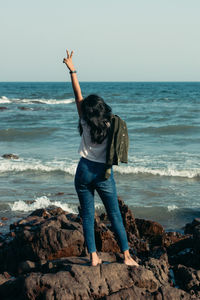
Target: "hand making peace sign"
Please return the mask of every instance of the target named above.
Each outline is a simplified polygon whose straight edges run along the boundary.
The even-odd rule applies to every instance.
[[[64,58],[63,60],[63,64],[64,62],[70,71],[74,71],[75,70],[72,60],[73,52],[72,50],[70,55],[68,50],[66,50],[67,54],[67,58]]]

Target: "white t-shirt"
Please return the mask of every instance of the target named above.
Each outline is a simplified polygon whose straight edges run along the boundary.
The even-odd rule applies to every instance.
[[[92,143],[90,133],[90,128],[87,124],[83,119],[81,119],[81,123],[83,130],[82,136],[81,137],[81,141],[78,152],[83,157],[89,160],[102,163],[106,163],[106,156],[107,140],[108,138],[106,137],[101,144],[96,143]]]

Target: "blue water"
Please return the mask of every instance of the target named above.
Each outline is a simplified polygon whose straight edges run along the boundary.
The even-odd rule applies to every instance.
[[[158,221],[168,230],[173,229],[180,230],[185,223],[200,215],[200,83],[154,82],[82,82],[81,87],[84,96],[93,93],[100,94],[112,108],[114,114],[118,114],[127,122],[130,140],[129,163],[115,167],[115,176],[117,184],[118,193],[132,209],[136,217],[141,217]],[[79,157],[77,150],[80,142],[80,137],[77,130],[78,116],[70,83],[17,83],[0,83],[0,106],[7,109],[0,109],[0,156],[8,152],[19,155],[19,160],[8,160],[0,157],[0,216],[9,216],[12,220],[25,214],[36,208],[56,204],[67,210],[77,212],[78,200],[74,189],[73,180],[75,171]],[[100,198],[96,197],[96,209],[102,211],[103,209]]]

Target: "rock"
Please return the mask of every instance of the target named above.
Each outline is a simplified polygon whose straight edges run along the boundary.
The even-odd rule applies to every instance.
[[[66,216],[64,211],[59,208],[52,208],[47,211],[45,210],[37,210],[26,218],[12,224],[11,229],[15,231],[16,236],[9,240],[4,241],[2,246],[0,249],[0,270],[4,271],[5,270],[12,272],[16,275],[19,263],[28,260],[38,262],[42,260],[46,260],[75,255],[80,256],[85,250],[83,233],[81,224],[70,220]],[[47,214],[49,218],[46,218]]]
[[[164,229],[162,225],[154,221],[147,220],[141,219],[136,219],[136,224],[141,238],[142,237],[156,236],[160,236],[164,233]]]
[[[29,205],[34,203],[36,201],[32,200],[26,200],[24,201],[26,204],[30,204]]]
[[[196,269],[200,268],[200,251],[199,253],[200,245],[199,241],[200,239],[200,226],[198,222],[198,219],[195,219],[191,224],[187,224],[185,228],[188,228],[186,229],[185,230],[185,235],[178,233],[173,232],[169,233],[165,233],[165,235],[163,235],[163,246],[166,247],[169,259],[170,264],[172,265],[176,265],[181,264],[190,267],[196,268]]]
[[[148,247],[151,252],[153,248],[158,246],[162,246],[163,240],[164,230],[162,226],[158,223],[153,221],[141,219],[135,219],[136,225],[137,226],[140,238],[140,241],[145,241],[144,244],[146,244],[147,251],[148,251]],[[140,251],[140,249],[138,249],[138,254]]]
[[[144,263],[145,267],[152,271],[154,275],[160,283],[160,284],[164,285],[168,283],[169,279],[169,266],[168,261],[167,261],[164,259],[160,259],[150,258],[149,260]]]
[[[22,110],[26,110],[24,111],[29,110],[34,110],[32,108],[21,106],[19,106],[18,109]]]
[[[4,283],[9,280],[10,280],[11,276],[8,272],[2,272],[4,273],[0,274],[0,285]]]
[[[8,159],[19,159],[19,156],[18,156],[14,154],[6,154],[2,155],[3,158]]]
[[[118,197],[119,205],[122,216],[122,217],[127,234],[129,241],[131,241],[133,237],[133,235],[138,238],[139,238],[139,234],[138,230],[133,213],[132,212],[120,197]]]
[[[182,290],[180,289],[169,286],[163,286],[158,289],[159,293],[156,299],[165,300],[189,300],[200,299],[198,298],[194,297],[188,294]]]
[[[183,290],[188,291],[192,291],[196,292],[200,291],[200,270],[196,270],[192,268],[189,268],[183,265],[178,265],[178,266],[174,268],[174,271],[176,282],[180,288],[181,287]]]
[[[6,217],[1,217],[1,220],[5,221],[9,219]]]
[[[195,249],[199,251],[200,249],[200,225],[199,225],[195,227],[194,230],[193,236],[194,240],[194,245]]]
[[[185,234],[193,234],[194,232],[195,227],[199,225],[200,225],[200,218],[195,218],[191,223],[187,223],[185,226],[184,230]]]
[[[120,208],[122,212],[123,220],[129,240],[130,252],[135,260],[140,264],[139,268],[124,265],[123,260],[123,255],[120,251],[115,234],[110,223],[105,214],[100,217],[95,213],[95,236],[98,253],[104,263],[91,268],[84,241],[81,214],[81,210],[79,215],[66,212],[60,208],[54,206],[44,209],[37,209],[25,218],[11,224],[9,233],[0,236],[0,290],[0,299],[8,300],[37,299],[53,299],[57,300],[72,299],[124,299],[181,300],[200,299],[200,253],[199,249],[200,231],[200,226],[196,220],[190,228],[190,233],[184,234],[172,232],[167,234],[159,223],[147,220],[135,219],[132,213],[123,201],[119,199]]]
[[[163,246],[167,248],[169,252],[174,253],[176,253],[185,248],[191,247],[193,243],[191,237],[192,239],[192,235],[191,234],[187,234],[183,235],[183,234],[176,232],[166,232],[163,236]]]
[[[0,110],[1,111],[3,111],[9,108],[6,107],[2,107],[1,105]]]
[[[60,196],[64,195],[64,192],[59,192],[54,195],[56,196]]]
[[[80,262],[80,258],[74,258],[72,262],[64,260],[60,261],[59,269],[50,267],[47,273],[37,272],[32,272],[26,275],[26,277],[19,277],[12,281],[4,283],[0,288],[0,297],[5,300],[10,298],[14,291],[16,291],[16,286],[20,286],[21,290],[21,295],[18,293],[17,295],[22,297],[22,299],[65,299],[69,300],[82,299],[100,299],[104,297],[117,292],[120,290],[129,288],[136,286],[137,291],[140,289],[147,294],[154,293],[159,287],[159,283],[150,270],[147,270],[143,267],[139,267],[138,269],[114,262],[103,264],[96,267],[91,267],[85,264],[85,261]]]
[[[101,222],[96,218],[95,221],[95,236],[96,246],[98,251],[107,252],[120,252],[120,249],[115,236],[113,232],[106,227],[106,225]]]
[[[24,282],[24,276],[20,276],[16,278],[15,277],[11,277],[11,279],[7,281],[0,285],[0,299],[5,300],[20,300],[31,299],[27,297],[26,298],[24,291],[23,292]]]
[[[30,214],[30,216],[43,217],[50,217],[51,216],[51,212],[50,214],[47,209],[40,208],[42,209],[37,209]]]
[[[138,287],[134,286],[133,287],[126,289],[121,290],[117,292],[105,297],[105,300],[122,300],[126,299],[135,300],[187,300],[198,299],[189,295],[185,292],[182,290],[173,287],[167,286],[162,287],[158,289],[158,291],[151,293],[147,291],[144,289],[136,288]]]
[[[27,261],[20,262],[18,269],[18,272],[19,274],[24,273],[29,273],[35,270],[36,268],[36,263],[32,261],[27,260]]]

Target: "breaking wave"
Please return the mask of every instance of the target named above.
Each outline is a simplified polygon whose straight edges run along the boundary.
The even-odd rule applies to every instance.
[[[29,212],[38,209],[42,208],[46,208],[50,206],[55,206],[59,207],[68,212],[77,214],[78,212],[78,201],[77,204],[70,204],[59,201],[51,201],[47,196],[43,196],[41,197],[37,197],[32,203],[28,203],[24,201],[20,200],[16,201],[13,203],[8,203],[9,207],[10,207],[11,211],[16,211]],[[97,203],[96,202],[95,207],[97,209],[102,207],[104,205]]]
[[[75,175],[76,168],[77,166],[77,162],[57,161],[42,162],[39,160],[33,159],[25,160],[21,159],[17,160],[8,160],[0,159],[1,163],[0,164],[0,173],[9,172],[24,172],[28,171],[41,172],[63,172],[73,176]],[[200,168],[186,169],[179,170],[174,167],[162,168],[154,168],[139,166],[120,166],[114,166],[115,172],[122,175],[131,175],[131,174],[135,175],[158,176],[178,177],[187,178],[200,178]]]
[[[71,103],[75,101],[73,98],[60,100],[54,99],[22,99],[16,98],[10,99],[5,96],[1,96],[3,97],[0,97],[0,104],[3,103],[14,103],[21,104],[19,103],[34,104],[47,104],[52,105],[63,104],[67,104]]]
[[[0,96],[0,104],[5,103],[11,103],[11,99],[10,101],[6,96],[2,96],[1,98]]]
[[[35,209],[44,208],[54,205],[55,206],[61,207],[64,210],[70,213],[77,213],[77,211],[76,211],[69,206],[69,204],[60,202],[61,201],[50,201],[50,199],[48,197],[44,196],[34,199],[36,200],[32,202],[34,203],[29,204],[21,200],[17,201],[16,201],[13,203],[9,203],[10,209],[13,211],[20,211],[27,212],[35,210]]]
[[[178,177],[182,177],[191,178],[200,177],[200,169],[197,168],[189,170],[179,170],[172,168],[168,168],[158,169],[160,168],[155,169],[146,167],[142,167],[126,166],[128,167],[121,166],[119,166],[114,167],[114,169],[121,174],[140,174],[153,175]]]

